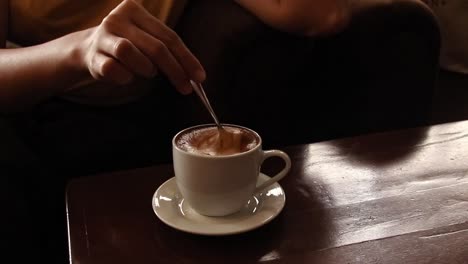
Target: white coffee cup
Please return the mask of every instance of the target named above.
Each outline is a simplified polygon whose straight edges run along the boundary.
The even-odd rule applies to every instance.
[[[172,141],[173,153],[173,163],[177,185],[184,199],[194,210],[203,215],[210,216],[223,216],[235,213],[241,209],[255,193],[260,192],[267,187],[281,179],[290,171],[291,163],[289,156],[285,152],[278,150],[262,150],[262,141],[260,136],[255,131],[241,126],[233,125],[225,125],[240,128],[248,131],[254,135],[258,139],[256,145],[251,149],[244,152],[228,155],[214,156],[198,153],[189,152],[177,146],[177,140],[184,134],[195,129],[200,129],[209,126],[214,126],[211,124],[191,127],[181,131],[174,136]],[[279,157],[284,160],[285,164],[284,168],[270,179],[258,186],[257,181],[259,177],[261,165],[266,159],[275,156]]]

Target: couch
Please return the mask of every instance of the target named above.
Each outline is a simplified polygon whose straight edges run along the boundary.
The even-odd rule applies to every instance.
[[[437,75],[440,44],[439,26],[432,11],[418,0],[350,0],[352,14],[350,24],[340,33],[313,37],[296,36],[271,29],[230,0],[199,0],[191,1],[176,29],[188,46],[202,62],[207,72],[205,87],[222,122],[242,124],[257,130],[264,136],[264,142],[276,146],[317,141],[366,133],[424,125],[429,122]],[[193,101],[189,109],[198,109],[192,112],[191,120],[210,122],[209,116],[199,102]]]
[[[440,40],[439,26],[433,12],[418,0],[350,0],[352,15],[348,26],[338,33],[311,37],[298,36],[278,31],[268,27],[231,0],[199,0],[190,2],[175,28],[186,44],[201,61],[208,73],[204,86],[212,104],[222,122],[243,125],[254,129],[262,135],[265,148],[277,148],[287,145],[313,142],[354,135],[423,125],[429,123],[437,76]],[[170,139],[177,131],[188,126],[212,121],[210,115],[195,95],[183,97],[176,93],[163,78],[157,78],[153,95],[137,103],[108,108],[78,105],[54,98],[12,119],[19,139],[12,140],[1,136],[5,142],[21,142],[28,153],[33,152],[39,163],[61,175],[77,176],[152,165],[161,162],[170,162]],[[160,123],[156,122],[155,114],[161,115]]]

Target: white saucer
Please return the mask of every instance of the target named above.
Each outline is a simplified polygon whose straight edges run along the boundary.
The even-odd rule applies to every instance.
[[[201,215],[194,211],[184,200],[177,187],[174,176],[161,185],[153,195],[152,204],[153,209],[156,215],[161,221],[174,228],[183,231],[195,234],[210,235],[214,236],[236,234],[252,230],[261,226],[269,222],[277,216],[283,208],[285,203],[285,193],[279,184],[275,183],[260,193],[254,195],[240,211],[231,215],[222,217],[210,217]],[[261,183],[271,178],[261,173],[258,182]]]

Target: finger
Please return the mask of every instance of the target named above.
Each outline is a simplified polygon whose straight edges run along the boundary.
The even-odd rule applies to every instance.
[[[105,18],[103,22],[109,32],[113,32],[132,41],[139,50],[147,54],[152,61],[162,72],[166,74],[169,79],[178,90],[183,93],[190,93],[192,89],[188,79],[190,79],[190,75],[186,74],[186,70],[184,68],[177,60],[177,59],[166,46],[166,45],[153,36],[141,30],[136,29],[140,27],[132,27],[132,23],[136,25],[133,18],[136,17],[147,17],[154,22],[149,27],[153,26],[167,28],[164,24],[161,23],[144,9],[143,7],[132,1],[125,1],[111,12],[110,15]],[[149,42],[137,42],[140,44],[135,44],[138,40],[142,40],[142,35],[149,39]],[[198,78],[194,75],[194,80],[204,79],[204,72],[202,68],[202,78]]]
[[[124,65],[135,74],[147,77],[153,77],[155,73],[155,70],[152,62],[133,44],[131,40],[117,36],[119,31],[128,31],[128,27],[124,27],[117,21],[118,17],[114,16],[111,16],[106,18],[102,25],[105,29],[105,32],[101,38],[99,44],[99,51],[100,51],[116,59]]]
[[[161,70],[180,93],[184,94],[188,94],[192,92],[192,87],[189,79],[182,67],[169,50],[161,41],[152,38],[151,48],[147,51],[149,55],[153,60],[157,68]]]
[[[91,63],[90,70],[91,75],[96,79],[114,83],[121,85],[127,84],[131,82],[133,78],[133,74],[115,59],[105,55],[101,53],[96,53],[92,59]]]
[[[164,43],[140,29],[136,28],[131,33],[129,32],[129,37],[136,46],[140,48],[141,52],[151,59],[154,65],[166,75],[179,92],[186,94],[191,93],[192,88],[189,82],[190,78],[183,69],[183,68],[174,56],[165,45]]]
[[[190,78],[201,83],[206,78],[206,74],[200,62],[190,51],[186,46],[178,35],[171,29],[159,20],[146,11],[140,15],[135,15],[131,17],[132,21],[140,28],[144,31],[163,42],[168,49],[173,53],[176,59]]]

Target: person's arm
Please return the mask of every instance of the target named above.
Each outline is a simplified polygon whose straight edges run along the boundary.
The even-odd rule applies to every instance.
[[[79,81],[87,76],[73,61],[75,60],[77,55],[73,47],[73,36],[68,36],[45,44],[27,48],[7,49],[0,49],[0,112],[8,112],[20,110],[44,99],[60,92],[69,85]]]
[[[8,15],[8,9],[9,11],[8,5],[8,1],[6,0],[0,0],[0,49],[3,48],[5,48],[6,44],[7,27]]]
[[[350,17],[347,0],[264,0],[260,1],[252,0],[235,0],[236,2],[256,16],[266,24],[274,28],[284,31],[292,33],[310,36],[331,33],[338,31],[346,25]]]
[[[99,26],[70,34],[43,44],[24,48],[6,49],[0,49],[0,112],[14,111],[38,102],[45,98],[58,94],[77,83],[88,80],[106,81],[118,85],[128,84],[135,76],[151,77],[158,71],[166,75],[179,92],[186,94],[191,92],[190,78],[196,81],[204,81],[205,73],[199,62],[175,33],[160,21],[147,12],[142,6],[130,0],[125,0],[108,15]],[[3,48],[7,38],[8,6],[8,0],[0,0],[0,40]]]

